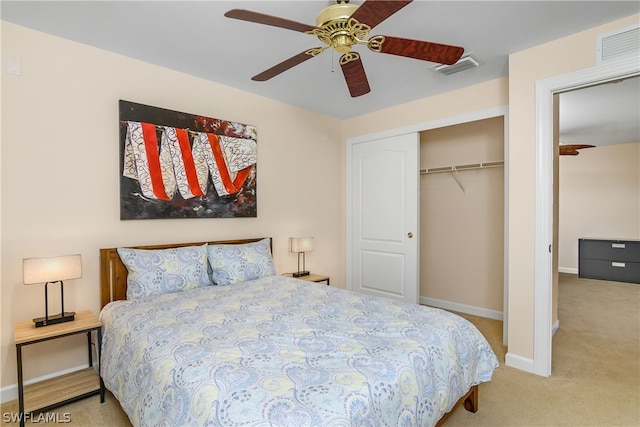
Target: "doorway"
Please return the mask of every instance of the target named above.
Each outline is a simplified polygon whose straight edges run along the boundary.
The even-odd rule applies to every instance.
[[[640,76],[592,86],[559,94],[559,139],[561,148],[577,147],[578,155],[560,155],[559,180],[559,219],[558,272],[578,275],[578,238],[599,238],[640,239],[640,226],[638,198],[640,194],[638,187],[638,148],[640,140]]]
[[[536,179],[535,226],[534,319],[534,349],[533,372],[546,377],[551,374],[551,364],[554,308],[553,289],[553,257],[557,250],[553,243],[558,234],[554,232],[554,208],[557,213],[557,204],[553,204],[554,190],[558,184],[553,180],[554,144],[554,96],[560,93],[611,81],[640,75],[640,65],[636,57],[600,65],[581,71],[538,81],[536,87]]]

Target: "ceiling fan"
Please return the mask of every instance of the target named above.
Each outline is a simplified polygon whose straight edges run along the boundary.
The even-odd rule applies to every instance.
[[[593,145],[581,144],[560,144],[559,147],[559,155],[572,155],[574,156],[579,154],[578,150],[587,148],[591,148],[595,146]]]
[[[303,51],[252,77],[253,81],[266,81],[299,64],[331,48],[341,54],[339,62],[352,98],[370,93],[370,86],[359,54],[351,50],[354,45],[364,44],[373,52],[383,53],[401,56],[448,65],[456,63],[464,53],[464,48],[455,46],[388,36],[378,35],[368,38],[369,33],[373,28],[413,1],[411,0],[367,0],[359,6],[350,4],[348,0],[337,0],[336,4],[323,9],[316,18],[317,27],[282,18],[242,9],[232,9],[225,13],[226,17],[292,30],[316,36],[325,45]]]

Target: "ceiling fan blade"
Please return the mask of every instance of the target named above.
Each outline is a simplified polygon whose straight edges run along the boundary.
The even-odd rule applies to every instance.
[[[595,145],[579,144],[567,144],[563,145],[559,145],[559,155],[577,155],[579,154],[578,150],[588,148],[593,148],[594,146]]]
[[[224,16],[231,18],[277,27],[305,33],[304,32],[313,30],[317,27],[314,26],[278,17],[268,15],[257,12],[241,9],[232,9],[225,13]]]
[[[352,97],[358,97],[370,92],[370,88],[366,74],[361,60],[359,54],[350,53],[342,56],[340,60],[341,67],[349,90]],[[348,54],[350,55],[350,59],[346,59]]]
[[[450,65],[456,63],[460,58],[464,52],[464,48],[456,46],[447,45],[429,42],[386,36],[376,36],[371,39],[384,38],[380,45],[379,51],[383,53],[401,56]],[[371,50],[378,51],[377,49],[371,48],[371,40],[369,46]]]
[[[297,65],[313,57],[313,55],[309,53],[309,49],[285,60],[274,66],[251,78],[251,80],[258,81],[264,81],[268,80]]]
[[[393,0],[389,1],[375,0],[368,0],[358,7],[358,8],[350,17],[373,28],[382,22],[405,6],[412,2],[412,0]]]

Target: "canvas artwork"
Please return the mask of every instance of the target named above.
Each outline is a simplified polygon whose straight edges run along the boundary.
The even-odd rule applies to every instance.
[[[119,104],[120,142],[120,219],[201,218],[257,217],[257,131],[254,126],[149,106],[121,100]]]

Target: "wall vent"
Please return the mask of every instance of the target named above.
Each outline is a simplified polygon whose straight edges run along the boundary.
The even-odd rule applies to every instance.
[[[596,54],[598,64],[612,60],[620,59],[631,56],[640,56],[640,25],[636,25],[600,35],[597,38]]]
[[[469,53],[463,55],[455,64],[449,65],[440,64],[432,67],[435,72],[442,74],[446,76],[463,71],[469,69],[478,67],[480,64],[477,57],[473,53]]]

